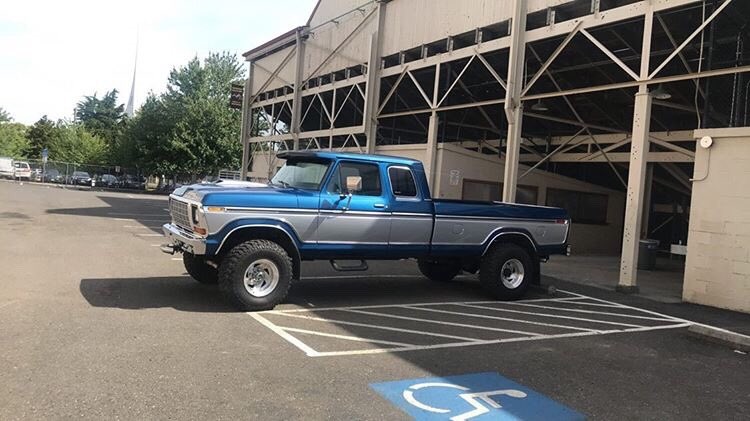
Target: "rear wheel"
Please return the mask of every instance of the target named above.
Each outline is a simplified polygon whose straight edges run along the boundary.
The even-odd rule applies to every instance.
[[[186,270],[190,276],[198,282],[204,284],[216,284],[218,281],[218,272],[216,268],[208,264],[204,256],[198,256],[188,253],[183,253],[183,262]]]
[[[421,273],[430,280],[443,282],[447,282],[452,280],[462,271],[461,261],[445,260],[446,261],[419,259],[418,262],[418,267]]]
[[[218,271],[219,285],[223,294],[236,306],[245,311],[252,311],[269,310],[273,308],[284,300],[290,287],[293,274],[293,263],[287,252],[279,245],[269,240],[251,240],[234,247],[223,259]]]
[[[532,257],[527,250],[515,244],[506,243],[497,245],[488,251],[481,261],[479,278],[484,288],[498,299],[503,300],[515,300],[523,297],[536,275]]]

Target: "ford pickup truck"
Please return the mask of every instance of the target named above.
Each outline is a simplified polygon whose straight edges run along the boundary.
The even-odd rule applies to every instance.
[[[539,280],[539,263],[551,255],[568,253],[569,216],[564,209],[489,202],[432,199],[422,162],[398,157],[327,152],[285,152],[278,155],[285,163],[267,185],[237,183],[230,186],[207,184],[180,187],[170,196],[169,207],[172,221],[162,227],[168,242],[161,250],[171,254],[181,251],[186,270],[198,282],[218,285],[223,294],[240,309],[250,311],[271,309],[284,300],[293,281],[300,278],[301,261],[328,260],[336,270],[367,270],[366,260],[389,260],[416,259],[422,275],[434,281],[450,281],[461,272],[478,273],[480,282],[498,300],[520,299],[530,286]],[[344,265],[342,261],[359,261],[358,266]]]

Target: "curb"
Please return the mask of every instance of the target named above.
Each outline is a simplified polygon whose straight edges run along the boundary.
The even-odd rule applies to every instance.
[[[694,336],[713,342],[729,346],[736,350],[744,352],[750,352],[750,336],[744,335],[727,330],[699,324],[695,324],[688,327],[688,332]]]

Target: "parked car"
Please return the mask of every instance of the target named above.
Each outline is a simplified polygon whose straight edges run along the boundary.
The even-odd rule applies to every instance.
[[[74,185],[91,186],[92,184],[92,179],[90,175],[86,172],[80,171],[74,171],[70,179],[70,183]]]
[[[278,155],[287,162],[266,186],[259,187],[200,184],[182,187],[170,195],[169,207],[172,221],[162,227],[169,244],[162,245],[162,252],[182,252],[184,265],[190,275],[201,283],[218,283],[225,297],[241,309],[251,311],[271,309],[285,298],[292,281],[300,278],[301,261],[329,259],[334,269],[341,271],[367,270],[366,259],[383,260],[417,259],[421,273],[430,280],[449,281],[463,271],[477,273],[483,286],[497,299],[512,300],[522,298],[530,285],[539,282],[541,261],[554,254],[568,254],[569,216],[565,209],[491,202],[432,199],[422,162],[404,158],[325,152],[285,152]],[[341,266],[337,260],[362,260],[359,266]]]
[[[58,170],[54,169],[47,169],[43,176],[44,182],[53,183],[63,183],[65,182],[65,178]]]
[[[95,186],[100,187],[104,187],[111,188],[119,186],[119,182],[117,178],[113,175],[107,174],[103,174],[95,177]]]
[[[28,162],[20,161],[14,161],[14,178],[19,179],[31,180],[32,171],[30,166]]]
[[[31,181],[35,181],[39,182],[42,181],[42,169],[40,168],[32,168],[31,171],[31,178],[30,176]]]
[[[12,179],[15,173],[14,162],[13,158],[5,157],[0,157],[0,178],[5,178]]]
[[[145,189],[145,178],[129,175],[125,175],[121,177],[120,183],[122,188],[135,189]]]

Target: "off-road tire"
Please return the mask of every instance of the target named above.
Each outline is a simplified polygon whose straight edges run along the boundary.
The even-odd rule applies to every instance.
[[[527,250],[515,244],[509,243],[499,244],[490,249],[481,260],[479,278],[482,285],[485,289],[497,299],[502,300],[516,300],[522,298],[537,276],[534,260]],[[522,282],[514,288],[510,288],[503,283],[501,276],[504,265],[511,260],[514,260],[521,263],[524,272]]]
[[[291,285],[293,274],[293,263],[291,258],[281,246],[274,242],[266,240],[252,240],[240,244],[231,249],[223,259],[219,267],[218,274],[219,286],[222,293],[229,301],[239,309],[245,311],[259,311],[272,309],[285,299]],[[279,280],[274,290],[268,295],[264,297],[253,296],[245,287],[244,278],[246,271],[250,265],[260,259],[267,259],[275,264],[279,272]]]
[[[421,273],[427,278],[434,281],[444,282],[448,282],[454,279],[461,272],[462,268],[460,261],[447,260],[443,261],[436,260],[418,259],[418,267]]]
[[[207,263],[204,256],[198,256],[188,253],[183,253],[183,261],[185,269],[192,278],[198,282],[204,284],[218,284],[218,272],[216,268]]]

